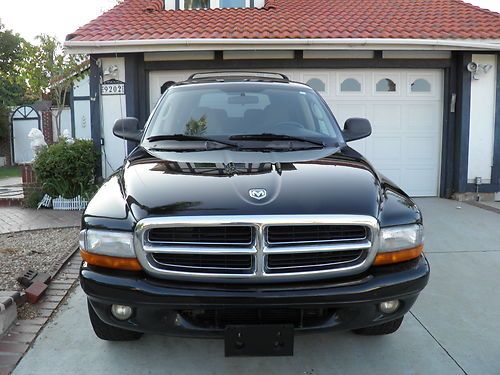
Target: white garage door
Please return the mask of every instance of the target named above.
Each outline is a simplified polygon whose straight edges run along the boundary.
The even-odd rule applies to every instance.
[[[365,70],[305,70],[279,71],[288,75],[291,79],[307,83],[321,93],[331,108],[341,126],[350,117],[366,117],[372,122],[373,134],[364,140],[354,142],[350,145],[368,158],[377,169],[413,196],[438,196],[441,146],[443,81],[441,70],[425,70],[381,69]],[[160,88],[166,82],[186,79],[192,72],[180,71],[178,72],[151,72],[150,77],[150,88],[151,108],[160,96]]]

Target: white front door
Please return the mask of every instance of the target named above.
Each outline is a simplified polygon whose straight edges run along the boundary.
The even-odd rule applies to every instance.
[[[363,140],[354,142],[350,145],[361,153],[382,173],[406,191],[410,196],[437,196],[439,187],[443,99],[443,79],[441,70],[376,69],[330,70],[315,70],[298,69],[280,72],[289,75],[290,79],[306,83],[315,88],[324,98],[332,110],[342,128],[345,120],[351,117],[361,117],[368,118],[372,124],[373,132],[371,136]],[[193,71],[159,71],[150,73],[150,105],[152,109],[161,95],[160,88],[165,82],[185,80]]]

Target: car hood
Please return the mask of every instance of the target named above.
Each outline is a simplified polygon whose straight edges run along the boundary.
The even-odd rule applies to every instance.
[[[136,219],[154,216],[216,215],[339,214],[367,215],[377,217],[380,207],[382,189],[380,179],[368,162],[349,147],[341,149],[331,149],[285,152],[247,152],[224,150],[182,153],[151,153],[141,148],[134,150],[120,174],[121,190],[129,208]],[[258,197],[251,197],[252,189],[257,189]]]

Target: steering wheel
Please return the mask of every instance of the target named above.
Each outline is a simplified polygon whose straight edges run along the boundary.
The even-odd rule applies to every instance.
[[[294,121],[284,121],[276,124],[273,126],[280,128],[278,127],[285,128],[300,128],[305,129],[305,126],[302,124],[298,122]]]

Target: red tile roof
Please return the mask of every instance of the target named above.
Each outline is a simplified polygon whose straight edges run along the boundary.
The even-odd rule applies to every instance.
[[[458,0],[267,0],[265,8],[188,10],[163,10],[161,0],[125,0],[124,2],[79,29],[67,37],[72,41],[97,41],[200,38],[370,38],[437,39],[500,39],[500,14],[483,9]]]

